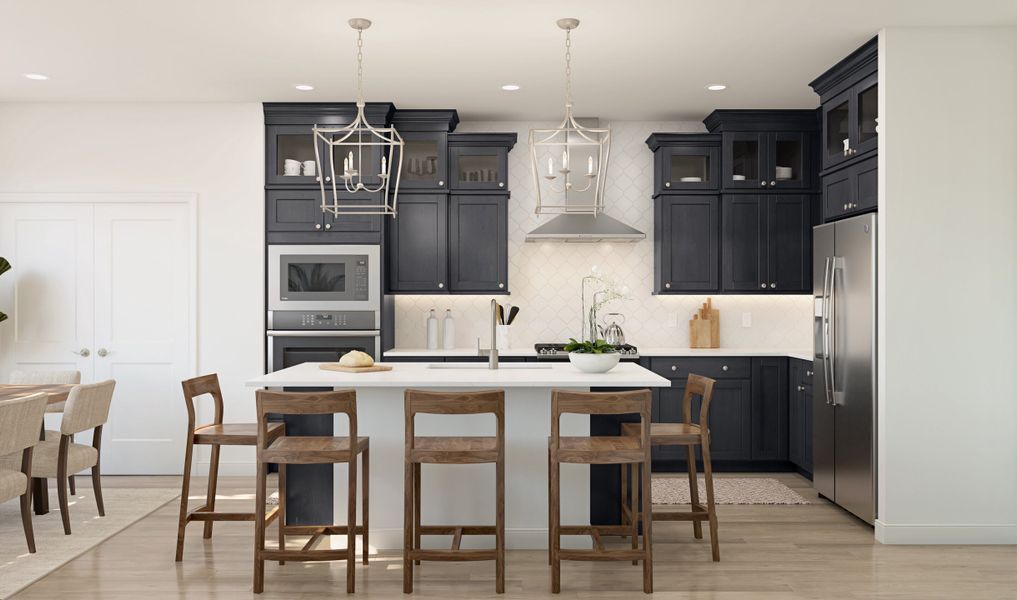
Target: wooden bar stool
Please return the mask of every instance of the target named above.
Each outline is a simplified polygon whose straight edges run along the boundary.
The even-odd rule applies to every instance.
[[[552,568],[552,593],[560,593],[561,560],[595,561],[616,560],[643,561],[643,591],[648,594],[653,592],[651,533],[652,517],[643,522],[642,549],[638,548],[636,542],[637,534],[633,526],[563,526],[560,522],[560,464],[615,464],[639,466],[643,475],[642,479],[644,512],[650,515],[650,475],[651,457],[648,431],[651,418],[651,392],[647,390],[600,393],[552,390],[551,435],[549,439],[550,560]],[[561,437],[559,429],[560,416],[565,413],[595,415],[639,414],[643,433],[636,436],[577,437]],[[561,535],[591,535],[595,547],[591,550],[564,550],[560,549]],[[602,540],[603,535],[633,535],[633,549],[606,550]]]
[[[264,564],[265,560],[290,561],[325,561],[346,560],[347,593],[355,592],[356,536],[362,535],[364,565],[368,563],[369,451],[369,438],[357,435],[357,404],[355,390],[328,392],[278,392],[258,390],[256,396],[258,423],[257,437],[258,473],[256,502],[263,506],[266,496],[267,464],[278,464],[280,505],[279,549],[265,550],[265,521],[256,521],[255,534],[254,593],[262,593],[264,586]],[[330,524],[289,526],[285,525],[286,465],[291,464],[331,464],[348,463],[347,525]],[[325,415],[346,414],[349,420],[349,435],[345,437],[271,435],[267,417],[269,413],[285,415]],[[312,550],[322,536],[347,535],[346,549]],[[361,459],[363,470],[362,502],[364,514],[362,525],[357,525],[357,456]],[[285,539],[286,534],[312,536],[300,550],[286,550]]]
[[[688,377],[682,402],[683,423],[652,423],[650,427],[650,444],[659,446],[668,445],[686,445],[691,502],[691,512],[652,512],[652,521],[692,521],[695,539],[702,539],[702,521],[709,521],[713,561],[720,561],[718,531],[710,450],[709,412],[715,380],[691,373]],[[637,477],[622,466],[622,520],[634,528],[638,527],[641,516],[649,510],[644,498],[643,511],[639,511],[635,502]],[[695,450],[696,445],[701,447],[707,499],[707,507],[702,507],[699,499]],[[622,436],[637,436],[644,432],[637,423],[623,423]],[[699,426],[692,421],[692,401],[694,395],[701,398]]]
[[[404,593],[413,593],[413,565],[421,560],[450,561],[477,561],[494,560],[496,564],[496,593],[504,593],[505,527],[504,392],[499,390],[442,393],[408,389],[405,393],[405,456],[403,586]],[[461,525],[421,526],[421,467],[422,463],[435,464],[467,464],[494,463],[496,467],[496,526]],[[493,413],[496,418],[496,435],[492,437],[415,437],[414,416],[420,414],[463,415]],[[495,535],[496,548],[464,550],[460,548],[462,535]],[[421,535],[453,535],[451,550],[421,549]]]
[[[211,374],[182,381],[182,387],[188,414],[188,430],[185,453],[181,499],[177,533],[176,562],[182,561],[186,525],[193,521],[204,521],[204,539],[210,539],[214,521],[256,521],[264,512],[264,502],[255,506],[253,512],[215,512],[217,480],[220,458],[220,447],[224,445],[255,446],[257,442],[258,427],[256,423],[223,424],[224,409],[223,399],[217,375]],[[206,500],[203,505],[188,512],[188,502],[194,444],[212,446],[210,460]],[[212,396],[214,403],[213,423],[196,427],[195,398],[206,394]],[[268,435],[272,440],[284,433],[284,424],[274,423],[268,427]],[[266,522],[270,522],[278,516],[278,507],[265,514]]]

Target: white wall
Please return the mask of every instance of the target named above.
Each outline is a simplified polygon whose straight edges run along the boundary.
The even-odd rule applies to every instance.
[[[197,193],[198,259],[198,372],[218,372],[226,401],[226,420],[251,421],[254,414],[253,393],[241,384],[246,378],[263,372],[264,131],[261,104],[0,104],[0,192],[137,192],[174,191]],[[223,453],[224,471],[230,470],[227,461],[253,459],[227,451]],[[239,471],[252,473],[246,464]],[[179,410],[185,411],[181,396]]]
[[[601,244],[525,243],[525,234],[550,218],[533,214],[536,202],[526,139],[532,127],[554,127],[558,123],[507,122],[463,122],[456,130],[462,132],[487,131],[516,132],[519,138],[509,157],[509,282],[511,295],[499,300],[522,307],[517,320],[510,329],[510,346],[530,349],[535,342],[559,342],[581,335],[581,281],[593,265],[631,290],[630,298],[610,303],[604,310],[624,313],[626,340],[640,347],[688,347],[688,321],[706,296],[652,296],[653,281],[653,155],[644,142],[652,132],[705,132],[702,122],[603,121],[613,130],[606,194],[606,212],[647,234],[646,240],[633,244]],[[765,347],[797,350],[812,348],[811,296],[713,296],[715,305],[721,312],[721,346],[735,348]],[[439,309],[439,320],[448,307],[456,318],[456,341],[458,347],[475,347],[478,335],[485,346],[489,344],[489,296],[399,296],[396,301],[396,347],[419,348],[425,346],[425,317],[431,307]],[[742,328],[742,312],[751,312],[752,327]]]
[[[877,540],[889,543],[1017,543],[1017,265],[1017,43],[1017,29],[987,28],[914,29],[890,28],[880,34],[880,210],[879,461]]]

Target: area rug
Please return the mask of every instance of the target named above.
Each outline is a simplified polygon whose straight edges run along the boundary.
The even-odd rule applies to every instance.
[[[72,535],[64,535],[56,494],[50,493],[50,513],[40,516],[32,514],[37,551],[34,555],[28,552],[22,526],[19,501],[15,499],[0,504],[0,599],[5,599],[114,535],[178,497],[180,492],[171,488],[138,489],[109,487],[102,490],[106,517],[98,518],[90,484],[80,477],[77,488],[79,493],[69,499]]]
[[[729,505],[741,504],[746,505],[803,505],[811,502],[786,485],[775,479],[769,478],[714,478],[715,503]],[[653,504],[670,505],[679,505],[690,504],[690,492],[688,476],[677,477],[656,477],[652,478],[651,495]],[[698,481],[699,498],[702,505],[706,503],[705,482],[701,477]]]

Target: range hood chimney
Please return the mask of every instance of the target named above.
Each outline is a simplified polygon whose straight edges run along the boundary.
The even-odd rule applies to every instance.
[[[578,209],[595,204],[596,186],[592,186],[584,192],[571,191],[566,200],[567,205],[576,207],[576,212],[569,212],[568,206],[560,213],[528,233],[525,238],[525,242],[551,242],[580,243],[615,242],[633,243],[645,239],[646,234],[602,212],[596,215],[590,214],[587,209]],[[600,127],[598,118],[577,118],[576,121],[584,127],[596,128]],[[578,164],[586,165],[586,157],[578,155],[574,158]],[[535,182],[540,185],[538,175]]]

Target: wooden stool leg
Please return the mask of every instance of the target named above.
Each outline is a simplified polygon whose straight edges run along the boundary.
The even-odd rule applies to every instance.
[[[175,558],[176,562],[182,562],[185,533],[187,522],[187,513],[193,451],[193,438],[189,432],[185,446],[185,457],[183,471],[181,497],[177,536],[176,554]]]
[[[707,499],[707,504],[713,561],[719,562],[720,558],[718,532],[718,525],[715,504],[713,477],[708,438],[704,438],[701,446],[704,465],[704,471]]]
[[[496,593],[503,594],[505,590],[505,474],[504,456],[502,456],[496,463],[496,555]]]
[[[637,464],[622,464],[623,470],[627,469],[629,472],[629,478],[630,512],[632,524],[632,530],[631,549],[638,550],[639,538],[638,534],[641,514],[641,508],[639,502],[639,491],[638,484],[640,479]],[[637,565],[639,560],[633,560],[632,564]]]
[[[553,551],[552,553],[554,535],[550,525],[551,524],[550,517],[553,504],[552,481],[552,464],[550,450],[548,452],[548,475],[547,479],[548,499],[548,513],[549,517],[548,538],[548,564],[549,566],[553,565]]]
[[[641,479],[642,505],[642,540],[644,553],[643,558],[643,577],[644,593],[653,594],[652,545],[652,513],[651,480],[650,466],[649,461],[644,461],[641,466],[642,475]]]
[[[279,500],[277,517],[278,523],[278,550],[286,550],[285,532],[286,520],[286,476],[287,464],[278,464],[278,479],[277,484]],[[279,566],[285,565],[285,561],[279,560]],[[256,506],[255,513],[260,516]]]
[[[421,509],[422,483],[421,478],[422,465],[419,463],[414,463],[414,486],[413,490],[414,512],[414,517],[413,521],[414,529],[414,548],[417,549],[421,548]],[[418,559],[414,564],[421,565]]]
[[[369,448],[365,448],[361,458],[362,462],[362,504],[363,520],[362,543],[362,560],[364,565],[369,564],[369,506],[370,502],[369,497],[369,483],[370,479],[369,472]]]
[[[347,586],[347,594],[355,593],[356,553],[357,498],[357,462],[355,452],[356,440],[351,440],[351,455],[348,463],[347,534]]]
[[[559,556],[560,546],[560,464],[552,459],[550,472],[551,486],[551,502],[549,519],[552,544],[550,548],[552,573],[552,593],[561,593],[561,561]]]
[[[404,536],[403,559],[403,592],[408,594],[413,592],[413,562],[410,557],[413,546],[413,524],[414,516],[413,512],[414,468],[406,456],[404,468]]]
[[[259,594],[263,592],[264,584],[264,564],[262,553],[265,547],[265,531],[266,527],[264,518],[255,518],[254,570],[253,577],[253,592]],[[255,507],[256,515],[258,506],[263,510],[266,502],[267,472],[267,464],[259,461],[257,465],[257,473]],[[218,449],[217,445],[214,452]]]
[[[693,445],[686,445],[687,451],[688,471],[690,490],[691,509],[694,513],[700,505],[698,490],[697,468],[696,465],[694,447]],[[702,539],[702,525],[700,520],[692,520],[695,539]]]
[[[220,445],[217,444],[212,446],[208,479],[208,484],[206,502],[207,512],[214,512],[216,495],[217,481],[220,453]],[[213,521],[209,520],[204,523],[203,539],[210,539],[212,535],[213,525]],[[264,500],[261,505],[263,510],[264,505]]]
[[[630,513],[627,514],[628,506],[628,471],[626,463],[619,465],[620,471],[620,524],[623,525],[630,524],[632,520],[630,517]]]

